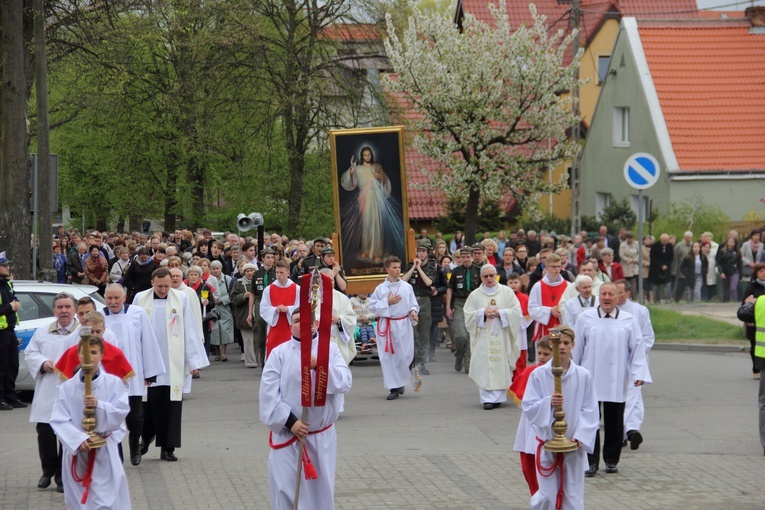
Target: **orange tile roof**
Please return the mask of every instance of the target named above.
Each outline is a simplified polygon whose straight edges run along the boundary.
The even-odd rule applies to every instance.
[[[704,18],[729,19],[738,19],[746,17],[744,10],[736,11],[727,11],[707,10],[699,11],[699,17]]]
[[[580,21],[581,44],[586,47],[608,17],[618,19],[622,16],[637,16],[643,18],[659,18],[663,19],[682,18],[695,18],[699,16],[695,0],[583,0],[580,5],[581,12]],[[567,33],[571,28],[571,2],[552,0],[536,0],[534,2],[538,13],[546,16],[549,30],[557,30],[563,28]],[[515,29],[531,22],[529,2],[514,0],[508,0],[506,6],[511,29]],[[489,8],[489,4],[499,5],[497,0],[460,0],[463,12],[473,14],[477,19],[487,23],[493,23],[493,17]],[[564,57],[564,63],[568,64],[573,56],[570,47]]]
[[[638,22],[638,30],[680,170],[691,171],[725,171],[762,170],[765,166],[765,51],[765,35],[751,35],[748,21],[701,20],[685,22]]]
[[[352,42],[373,41],[381,41],[382,37],[381,30],[377,25],[368,23],[337,23],[323,28],[319,34],[320,37],[324,37],[336,41],[348,41]]]
[[[410,220],[434,219],[445,214],[448,201],[444,193],[439,190],[433,190],[428,187],[429,177],[428,173],[433,174],[439,170],[439,164],[432,159],[424,156],[413,146],[412,141],[413,136],[410,127],[411,123],[422,119],[422,115],[417,112],[402,95],[396,93],[388,92],[387,96],[394,125],[405,125],[405,162],[408,185],[408,213]],[[396,75],[391,75],[392,79],[396,79]]]
[[[634,16],[642,18],[694,18],[699,16],[695,0],[583,0],[579,6],[584,17],[582,27],[588,30],[586,21],[594,27],[595,23],[602,15],[610,10],[620,13],[624,16]],[[571,2],[560,2],[556,0],[534,0],[538,13],[546,15],[549,24],[557,28],[565,27],[569,24],[570,18]],[[529,1],[508,0],[506,4],[511,30],[530,22]],[[499,1],[491,0],[461,0],[464,12],[473,14],[476,18],[488,23],[493,20],[488,4],[498,5]]]

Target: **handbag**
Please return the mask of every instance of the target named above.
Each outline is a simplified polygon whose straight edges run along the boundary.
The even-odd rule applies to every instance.
[[[203,323],[207,323],[212,321],[216,321],[220,320],[220,317],[217,310],[215,309],[211,309],[213,310],[208,311],[203,319]]]

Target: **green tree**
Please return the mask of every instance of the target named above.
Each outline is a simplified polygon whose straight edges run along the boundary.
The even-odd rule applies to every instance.
[[[621,200],[614,200],[601,211],[599,215],[601,221],[607,228],[609,232],[618,232],[623,228],[629,230],[634,228],[637,223],[637,216],[631,207],[626,197]]]
[[[681,238],[686,231],[692,231],[696,237],[706,231],[712,232],[716,241],[724,240],[727,234],[726,227],[730,219],[719,206],[711,204],[700,194],[694,193],[690,198],[671,204],[668,211],[659,214],[658,218],[653,224],[653,232],[656,237],[661,233],[667,233]]]
[[[572,38],[561,33],[548,34],[545,19],[531,6],[531,26],[510,27],[505,4],[502,0],[497,8],[491,4],[493,24],[482,23],[467,13],[460,28],[453,22],[454,2],[448,14],[425,15],[416,7],[404,34],[397,33],[391,16],[387,17],[389,38],[386,42],[386,50],[396,74],[385,81],[387,87],[413,108],[422,119],[410,123],[415,134],[413,143],[420,153],[437,161],[441,168],[429,180],[431,188],[442,190],[450,197],[467,196],[465,233],[468,243],[475,239],[479,207],[482,200],[497,202],[509,191],[522,206],[536,201],[538,194],[560,190],[560,183],[548,183],[540,177],[540,172],[573,156],[577,149],[566,135],[566,130],[580,121],[572,112],[571,101],[560,97],[560,91],[570,89],[575,82],[573,70],[581,57],[580,50],[567,66],[563,61]]]

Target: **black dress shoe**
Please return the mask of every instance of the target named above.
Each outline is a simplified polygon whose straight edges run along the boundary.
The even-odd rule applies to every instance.
[[[639,431],[635,430],[628,432],[628,438],[630,445],[630,450],[638,450],[639,446],[643,441],[643,437]]]
[[[598,466],[595,464],[590,464],[588,469],[585,472],[585,476],[588,477],[594,477],[598,470]]]
[[[15,408],[13,406],[4,400],[0,399],[0,411],[2,411],[13,410]]]
[[[398,398],[399,397],[399,393],[397,389],[393,389],[389,392],[391,393],[385,398],[388,400],[394,400]]]
[[[494,408],[494,404],[492,403],[484,403],[483,405],[483,409],[486,410],[493,410]]]
[[[608,463],[607,462],[605,472],[609,474],[619,473],[618,472],[618,468],[616,464],[612,464]]]
[[[173,462],[178,461],[178,458],[173,454],[175,453],[171,452],[163,450],[160,457],[161,460]]]
[[[455,361],[454,369],[458,372],[462,371],[463,365],[463,360],[458,358]]]
[[[403,395],[405,392],[405,387],[401,387],[397,388],[399,395]]]
[[[140,454],[135,454],[130,456],[130,461],[133,466],[138,466],[141,462],[141,458],[142,458]]]
[[[13,408],[27,408],[29,405],[17,399],[16,400],[12,400],[8,402]]]
[[[148,452],[149,451],[150,443],[145,443],[141,442],[140,445],[140,455],[146,455]]]
[[[56,492],[59,493],[64,493],[64,488],[63,484],[58,484],[56,488]]]
[[[52,481],[52,477],[47,475],[43,475],[39,480],[37,486],[41,489],[45,489],[47,488],[51,485]]]
[[[495,403],[493,403],[493,407],[495,408],[499,408],[501,405],[501,403],[499,402]]]

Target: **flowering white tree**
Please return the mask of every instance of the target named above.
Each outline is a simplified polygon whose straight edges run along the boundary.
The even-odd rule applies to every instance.
[[[478,207],[481,201],[497,201],[510,191],[521,205],[536,201],[540,194],[558,191],[562,183],[548,183],[542,177],[541,171],[573,157],[577,149],[567,137],[566,131],[581,120],[572,113],[571,99],[560,96],[575,84],[574,68],[581,56],[581,51],[566,66],[564,57],[574,35],[561,32],[548,35],[544,17],[531,5],[530,25],[511,30],[506,11],[505,0],[500,0],[499,7],[489,4],[495,22],[489,26],[467,13],[460,29],[448,14],[424,14],[416,8],[401,39],[387,15],[388,38],[384,45],[396,74],[386,78],[387,89],[406,100],[423,117],[407,126],[415,132],[413,143],[420,153],[437,161],[440,169],[428,177],[431,188],[443,190],[448,197],[466,204],[465,235],[468,243],[475,239]]]

